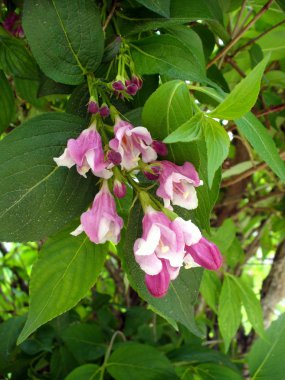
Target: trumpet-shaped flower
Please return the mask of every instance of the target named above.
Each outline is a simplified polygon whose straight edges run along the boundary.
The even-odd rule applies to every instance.
[[[77,139],[69,139],[67,143],[67,147],[64,152],[61,156],[54,159],[58,166],[65,166],[69,168],[75,165],[77,169],[78,173],[85,177],[87,172],[91,169],[94,175],[107,179],[112,176],[112,172],[106,168],[108,164],[104,160],[104,155],[101,138],[100,134],[98,133],[94,124],[87,129],[83,130]]]
[[[196,187],[202,184],[194,167],[190,162],[186,162],[181,167],[169,161],[165,161],[161,161],[161,166],[159,174],[159,185],[156,194],[162,198],[163,198],[165,207],[171,208],[170,203],[184,208],[189,210],[194,209],[199,205],[195,188]]]
[[[121,165],[122,169],[130,170],[134,169],[137,165],[141,155],[143,161],[146,163],[153,161],[157,158],[157,154],[151,146],[153,141],[151,136],[149,132],[146,128],[142,127],[134,127],[129,123],[117,118],[114,128],[115,134],[115,138],[110,141],[109,144],[110,148],[120,154],[122,158]]]
[[[120,232],[123,226],[123,219],[117,214],[115,201],[109,190],[107,181],[104,181],[102,187],[96,196],[90,209],[81,215],[81,224],[72,234],[76,236],[84,231],[92,242],[98,244],[110,241],[116,244],[120,241]]]
[[[190,246],[186,245],[185,249],[187,254],[184,259],[186,266],[191,267],[193,266],[193,262],[198,265],[210,270],[218,270],[221,266],[223,261],[222,256],[217,246],[213,243],[207,240],[206,238],[202,237],[197,243]]]

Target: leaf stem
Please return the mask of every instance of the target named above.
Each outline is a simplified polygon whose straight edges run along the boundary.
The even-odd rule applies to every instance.
[[[112,7],[109,14],[108,15],[102,29],[103,29],[104,33],[106,31],[107,27],[109,24],[114,14],[117,4],[117,0],[114,0],[113,3]]]

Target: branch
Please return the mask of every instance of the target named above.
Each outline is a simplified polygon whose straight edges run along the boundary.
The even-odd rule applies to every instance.
[[[209,62],[207,66],[207,69],[212,66],[212,65],[229,51],[238,41],[249,28],[267,11],[274,0],[269,0],[263,7],[247,25],[230,41],[228,45],[227,45]]]
[[[264,116],[275,112],[279,112],[283,110],[285,110],[285,104],[279,104],[281,105],[276,105],[264,110],[258,111],[255,115],[258,117]]]
[[[267,163],[263,162],[264,163],[261,163],[252,168],[251,168],[237,176],[232,179],[227,180],[222,182],[221,187],[228,187],[233,185],[239,182],[255,173],[257,171],[265,169],[268,166]],[[280,158],[283,160],[285,160],[285,151],[284,151],[280,154]]]
[[[112,7],[108,16],[104,24],[102,30],[103,28],[104,33],[113,16],[117,5],[117,0],[114,0]]]
[[[241,77],[245,78],[246,76],[246,75],[239,67],[236,63],[231,57],[227,56],[225,59],[225,61],[229,63],[240,75]]]
[[[285,20],[282,20],[282,21],[273,26],[266,30],[256,37],[250,40],[245,44],[241,46],[232,53],[231,56],[232,58],[239,52],[245,48],[251,45],[274,29],[281,25],[285,23]]]

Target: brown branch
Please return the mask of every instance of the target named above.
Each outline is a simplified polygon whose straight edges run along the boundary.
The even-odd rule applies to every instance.
[[[236,24],[233,30],[232,35],[234,37],[238,30],[241,19],[246,6],[246,1],[248,0],[243,0],[243,1],[240,12],[239,12]]]
[[[221,187],[228,187],[233,185],[237,183],[250,176],[256,172],[264,169],[268,166],[267,163],[263,162],[259,164],[252,168],[251,168],[237,176],[232,179],[227,180],[222,182]],[[285,160],[285,151],[284,151],[280,154],[280,158],[283,160]]]
[[[210,67],[217,61],[227,53],[238,41],[249,28],[267,11],[274,0],[269,0],[255,16],[233,39],[229,42],[229,44],[224,47],[207,65],[207,69]]]
[[[285,110],[285,104],[279,104],[281,105],[276,105],[264,110],[258,111],[255,115],[258,117],[264,116],[272,113],[279,112]]]
[[[237,49],[231,54],[231,57],[233,57],[239,52],[247,47],[251,45],[274,29],[281,25],[285,23],[285,20],[282,20],[282,21],[271,27],[266,30],[256,37],[250,40],[245,44],[241,46]]]
[[[225,59],[225,61],[229,63],[240,75],[240,76],[244,78],[245,76],[246,78],[246,75],[239,67],[236,63],[231,57],[227,56]]]
[[[117,0],[114,0],[112,7],[109,14],[108,13],[108,17],[107,17],[102,29],[103,29],[104,33],[111,20],[114,14],[117,4]]]

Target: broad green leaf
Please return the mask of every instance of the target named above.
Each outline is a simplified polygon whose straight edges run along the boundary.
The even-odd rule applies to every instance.
[[[84,76],[87,72],[93,72],[99,65],[102,59],[104,44],[103,33],[101,25],[99,12],[94,1],[90,0],[76,0],[72,1],[64,0],[26,0],[24,4],[23,19],[24,30],[34,56],[40,67],[45,74],[56,81],[67,84],[79,84],[83,82]]]
[[[203,128],[202,126],[204,117],[202,111],[201,113],[199,112],[193,116],[187,121],[179,127],[173,131],[170,135],[167,136],[164,140],[165,143],[185,142],[189,142],[201,139],[202,137]]]
[[[271,86],[285,88],[285,72],[280,70],[273,70],[266,73],[265,77],[266,85],[268,80],[269,82],[269,86]]]
[[[265,339],[260,338],[254,343],[248,356],[248,360],[249,368],[252,380],[263,380],[267,379],[276,380],[284,379],[285,367],[284,355],[285,345],[285,314],[282,314],[276,322],[275,320],[265,333]]]
[[[279,177],[285,183],[285,163],[280,157],[274,141],[269,132],[261,123],[252,113],[248,113],[248,114],[236,121],[236,123],[240,132],[249,142],[252,145],[256,152],[269,166]]]
[[[203,133],[205,138],[207,150],[207,156],[208,178],[208,183],[211,188],[212,184],[216,170],[220,167],[227,156],[229,150],[230,140],[228,135],[223,126],[217,121],[206,116],[205,115],[202,119]]]
[[[16,342],[19,334],[26,320],[26,316],[19,316],[8,319],[7,321],[0,323],[0,370],[2,374],[5,368],[10,365],[10,362],[13,356],[13,352],[16,348]]]
[[[222,10],[220,6],[219,1],[215,0],[202,0],[189,2],[188,0],[182,0],[178,1],[172,1],[171,6],[171,17],[176,18],[184,17],[184,18],[188,17],[192,17],[195,19],[216,20],[223,24],[223,15]]]
[[[0,66],[7,74],[11,74],[17,77],[24,79],[36,79],[38,76],[38,69],[36,63],[34,59],[24,45],[23,41],[9,35],[0,35]]]
[[[159,14],[164,17],[169,17],[170,15],[170,0],[135,0],[139,3],[143,5],[147,8],[156,13]]]
[[[201,376],[203,380],[241,380],[243,379],[242,375],[235,371],[230,368],[216,364],[210,363],[204,363],[206,364],[201,364],[196,367],[197,374],[201,375]]]
[[[235,165],[224,171],[223,170],[222,177],[224,179],[226,179],[240,174],[255,166],[258,163],[255,161],[242,161],[244,162]]]
[[[183,124],[188,122],[191,118],[193,114],[193,103],[190,97],[187,85],[183,82],[178,80],[174,80],[161,85],[150,97],[145,104],[142,115],[142,122],[151,132],[154,138],[160,140],[164,139]],[[200,228],[209,229],[209,216],[218,195],[220,179],[220,173],[217,171],[211,190],[208,185],[207,162],[207,156],[206,145],[202,140],[197,142],[179,143],[169,145],[169,159],[173,160],[176,164],[182,164],[186,161],[192,162],[198,171],[201,178],[205,184],[197,189],[199,206],[192,214]]]
[[[210,116],[217,118],[224,119],[233,120],[237,119],[241,117],[251,110],[255,103],[257,99],[259,93],[261,80],[263,75],[264,70],[268,61],[269,57],[268,56],[262,60],[233,90],[216,108],[215,110],[210,113]]]
[[[100,378],[100,368],[98,365],[94,364],[85,364],[75,369],[65,377],[65,380],[99,380]]]
[[[263,319],[262,310],[260,302],[255,294],[251,288],[240,278],[234,277],[236,276],[231,276],[231,278],[235,283],[238,288],[239,292],[239,296],[245,309],[248,319],[250,323],[255,330],[259,335],[264,336],[264,332]]]
[[[17,93],[21,98],[29,103],[33,106],[41,110],[47,110],[48,106],[47,100],[46,99],[38,98],[39,80],[21,79],[16,77],[15,76],[14,81],[16,88]]]
[[[185,80],[204,82],[208,81],[205,74],[205,70],[195,55],[178,39],[173,36],[165,34],[166,35],[157,35],[140,40],[130,46],[132,46],[132,54],[135,64],[136,69],[140,75],[149,74],[155,74],[166,75],[171,78],[175,78]]]
[[[15,103],[13,91],[5,75],[1,70],[0,72],[0,126],[0,134],[8,127],[14,116],[15,108]]]
[[[201,269],[190,269],[192,270],[181,269],[180,273],[177,279],[171,282],[169,290],[166,296],[162,298],[155,298],[150,295],[145,285],[144,279],[145,275],[135,260],[134,255],[133,247],[136,239],[141,237],[142,230],[142,223],[143,211],[137,202],[131,212],[126,233],[126,241],[125,248],[122,252],[123,265],[128,277],[131,286],[137,291],[141,298],[148,302],[153,310],[165,318],[180,322],[196,335],[201,335],[201,331],[197,328],[194,317],[194,305],[197,299],[198,292],[202,273]]]
[[[76,237],[69,235],[72,229],[67,228],[48,240],[44,245],[40,253],[39,258],[33,267],[30,283],[30,306],[27,321],[18,339],[18,343],[22,342],[40,326],[75,306],[87,293],[94,284],[102,269],[107,252],[106,245],[96,245],[90,242],[87,236],[83,233]]]
[[[79,365],[79,364],[74,357],[67,348],[63,345],[59,345],[59,347],[55,347],[55,348],[52,353],[50,361],[50,377],[54,380],[61,380],[67,376],[75,367]]]
[[[219,299],[218,318],[219,328],[225,343],[225,351],[228,351],[229,346],[232,339],[235,335],[238,329],[241,322],[241,304],[240,299],[239,290],[235,282],[230,277],[226,276],[223,283]]]
[[[240,132],[250,143],[253,147],[257,153],[279,177],[285,183],[285,165],[279,155],[277,148],[273,139],[269,133],[266,129],[256,117],[252,113],[248,113],[236,121],[236,123]],[[214,89],[210,89],[206,87],[195,87],[196,90],[205,94],[221,103],[225,96],[222,94],[218,94]]]
[[[152,347],[144,344],[127,342],[119,346],[112,354],[107,364],[107,372],[116,380],[136,380],[140,379],[149,380],[161,379],[168,380],[179,380],[175,373],[174,368],[171,363],[164,354]]]
[[[74,168],[70,169],[56,166],[53,157],[58,157],[63,153],[67,140],[78,135],[83,128],[84,122],[79,118],[72,115],[60,113],[51,113],[41,115],[26,122],[7,135],[0,143],[0,170],[1,174],[0,189],[0,241],[34,241],[42,239],[61,229],[64,225],[84,211],[96,193],[95,178],[90,176],[86,179],[79,175]]]
[[[92,361],[97,359],[104,355],[107,346],[105,342],[104,336],[102,332],[102,328],[94,324],[81,323],[77,324],[71,325],[67,328],[61,333],[61,337],[70,351],[78,361],[80,363]],[[95,255],[101,254],[97,247]]]
[[[216,272],[207,270],[204,270],[200,288],[200,290],[206,302],[217,315],[218,311],[217,307],[220,293],[221,289],[221,282]]]

